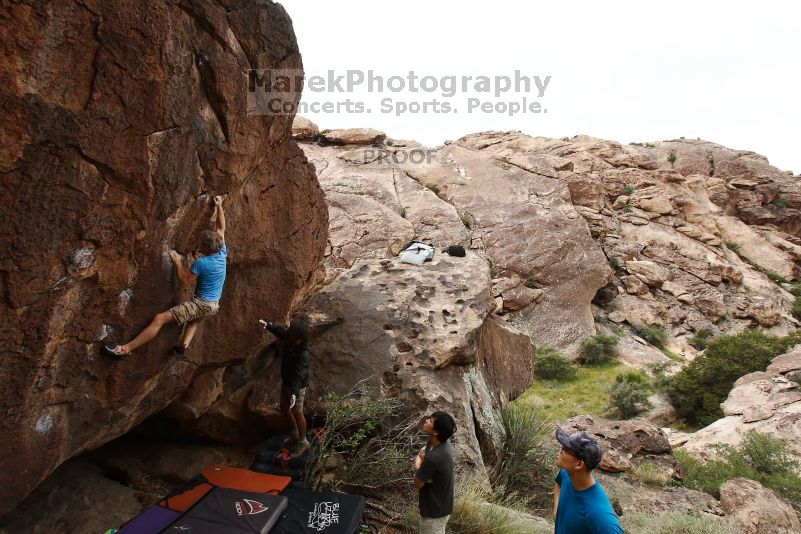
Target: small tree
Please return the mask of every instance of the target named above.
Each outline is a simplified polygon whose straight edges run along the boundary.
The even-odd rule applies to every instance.
[[[537,350],[537,358],[534,371],[535,375],[541,379],[562,381],[571,379],[575,377],[576,371],[571,361],[553,349],[544,347]]]
[[[749,330],[736,335],[720,336],[711,341],[703,354],[697,358],[675,375],[667,379],[665,389],[677,411],[677,415],[686,422],[695,425],[706,426],[724,415],[719,406],[726,398],[734,382],[740,377],[752,372],[764,370],[773,358],[785,352],[794,345],[799,343],[799,336],[795,332],[783,338],[773,337],[756,330]]]
[[[616,354],[618,337],[614,335],[603,335],[599,334],[585,339],[582,344],[580,355],[582,363],[587,364],[597,363],[612,357]]]
[[[688,343],[696,349],[700,351],[705,350],[708,345],[710,341],[711,335],[709,331],[705,329],[697,331],[692,337],[689,338]]]
[[[650,344],[658,348],[663,348],[667,339],[667,335],[663,327],[637,323],[631,326],[636,334]]]
[[[640,407],[649,408],[651,405],[648,399],[650,391],[647,378],[639,372],[635,371],[628,371],[628,372],[618,375],[609,390],[610,400],[611,407],[615,409],[623,418],[627,419],[637,414]]]

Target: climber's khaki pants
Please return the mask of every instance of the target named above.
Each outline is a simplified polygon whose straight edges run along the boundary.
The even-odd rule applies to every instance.
[[[190,300],[184,302],[174,307],[169,310],[174,320],[180,325],[195,321],[200,321],[216,314],[219,309],[219,301],[205,301],[200,299],[195,296]]]

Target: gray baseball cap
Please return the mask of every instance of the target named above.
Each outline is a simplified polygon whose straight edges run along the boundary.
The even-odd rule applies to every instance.
[[[564,449],[583,461],[588,470],[592,470],[600,464],[603,454],[602,450],[596,439],[583,432],[577,432],[572,434],[568,434],[558,426],[555,434],[557,439]]]

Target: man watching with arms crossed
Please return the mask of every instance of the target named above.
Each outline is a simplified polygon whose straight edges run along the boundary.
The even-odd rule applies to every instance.
[[[453,418],[446,412],[439,411],[434,413],[424,421],[422,429],[428,436],[428,442],[414,459],[414,485],[419,490],[420,534],[445,534],[446,525],[453,510],[454,488],[453,463],[453,451],[449,439],[456,430],[456,424]]]

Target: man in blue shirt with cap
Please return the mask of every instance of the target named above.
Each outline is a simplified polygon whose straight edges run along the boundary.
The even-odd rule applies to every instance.
[[[562,447],[557,457],[556,463],[560,470],[555,480],[554,501],[555,534],[623,534],[623,530],[606,494],[590,472],[600,464],[603,454],[597,440],[582,431],[569,435],[557,427],[556,437]]]

